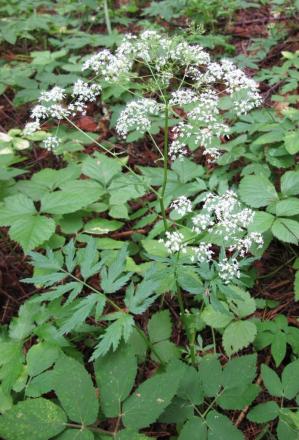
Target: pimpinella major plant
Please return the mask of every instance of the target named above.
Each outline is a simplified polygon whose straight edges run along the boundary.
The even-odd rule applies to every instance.
[[[144,138],[157,152],[162,167],[131,167],[127,160],[106,144],[92,140],[107,155],[85,159],[46,176],[55,176],[56,182],[51,188],[41,186],[46,195],[38,195],[38,185],[21,186],[26,193],[26,201],[9,198],[6,202],[3,224],[11,226],[11,238],[23,238],[19,216],[25,208],[27,230],[37,230],[38,222],[51,226],[50,240],[62,214],[81,219],[74,228],[64,228],[67,244],[58,233],[45,252],[31,252],[34,276],[26,281],[44,290],[26,302],[1,339],[1,348],[5,356],[1,359],[2,399],[0,433],[6,440],[47,439],[148,439],[147,428],[155,422],[174,424],[169,435],[181,440],[195,438],[199,435],[204,439],[243,439],[243,434],[222,411],[241,411],[255,400],[261,390],[256,369],[257,359],[255,354],[244,355],[222,364],[215,333],[220,334],[227,358],[254,342],[258,328],[251,316],[258,306],[247,290],[252,281],[248,269],[263,247],[263,236],[250,228],[255,212],[242,204],[233,188],[221,187],[218,195],[206,189],[205,170],[191,158],[199,148],[208,161],[217,161],[225,147],[231,126],[241,115],[261,104],[257,85],[227,59],[214,63],[200,46],[187,44],[183,39],[147,31],[138,36],[127,36],[115,52],[104,50],[85,60],[83,70],[93,75],[92,81],[82,77],[70,91],[57,87],[43,92],[24,131],[30,136],[50,119],[59,121],[58,127],[45,139],[44,147],[59,155],[63,151],[59,131],[67,125],[76,128],[76,115],[88,112],[89,102],[105,101],[105,92],[112,87],[123,89],[130,98],[123,106],[114,125],[121,143],[125,145]],[[134,200],[151,193],[153,201],[147,202],[146,219],[128,207],[129,219],[148,227],[147,233],[136,234],[129,243],[94,237],[122,227],[101,216],[108,199],[115,198],[118,191]],[[255,407],[250,417],[262,423],[280,417],[279,439],[296,431],[296,413],[270,403],[269,407]],[[142,381],[137,375],[138,366],[154,365],[154,374]],[[38,237],[26,244],[26,252],[40,244],[47,228],[43,228]],[[181,347],[173,343],[172,332],[184,328]],[[88,373],[79,347],[91,353]],[[211,333],[213,344],[204,347],[201,336],[207,331]],[[169,300],[174,305],[175,323],[168,309]],[[35,341],[28,350],[23,350],[30,338]],[[146,324],[143,318],[149,311],[152,315]],[[27,226],[33,217],[36,224],[32,227]],[[69,240],[68,233],[76,234],[75,239]],[[51,400],[50,392],[55,392],[55,402]],[[79,179],[81,171],[88,179]],[[99,399],[93,379],[99,388]]]

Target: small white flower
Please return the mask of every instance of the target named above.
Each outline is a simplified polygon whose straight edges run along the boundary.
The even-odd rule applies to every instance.
[[[58,147],[60,143],[60,139],[56,136],[48,136],[43,142],[43,147],[49,151],[54,151]]]
[[[34,133],[39,130],[40,130],[40,124],[38,120],[37,120],[33,122],[27,122],[23,130],[23,134],[26,136],[32,135]]]
[[[197,94],[194,90],[190,89],[183,89],[172,92],[170,101],[168,102],[172,105],[184,105],[192,103],[197,101],[199,98]]]
[[[145,98],[136,101],[132,101],[127,104],[125,108],[121,113],[117,122],[116,130],[120,136],[125,138],[131,130],[135,130],[139,132],[143,133],[149,130],[151,126],[151,120],[149,116],[158,115],[161,107],[157,102],[151,99]]]
[[[164,243],[164,244],[167,249],[169,253],[174,253],[179,252],[186,253],[186,248],[187,250],[186,244],[182,241],[184,241],[184,237],[182,233],[176,231],[174,232],[168,232],[167,230],[166,235],[166,240],[160,239],[160,242]]]
[[[174,209],[175,212],[182,216],[186,215],[188,213],[192,212],[192,202],[185,196],[180,196],[179,198],[175,200],[171,203],[170,207]]]
[[[233,258],[229,259],[225,257],[218,263],[219,272],[219,277],[223,280],[225,284],[227,284],[235,278],[240,278],[240,273],[239,264],[237,260],[238,259]]]
[[[62,88],[58,86],[56,86],[51,89],[51,90],[42,92],[39,98],[39,102],[47,102],[56,103],[63,100],[65,97],[65,90]]]
[[[193,231],[199,234],[204,231],[205,231],[209,228],[214,225],[214,221],[210,215],[202,213],[203,214],[198,214],[192,218],[193,227]]]
[[[197,260],[201,263],[204,263],[212,261],[214,253],[212,250],[212,244],[210,243],[205,243],[201,242],[197,248],[193,248],[195,255],[190,259],[193,261]]]
[[[238,240],[227,249],[231,252],[236,251],[241,257],[245,257],[245,256],[249,251],[252,245],[255,244],[260,248],[263,246],[264,242],[263,238],[261,234],[256,232],[252,232],[245,237]]]

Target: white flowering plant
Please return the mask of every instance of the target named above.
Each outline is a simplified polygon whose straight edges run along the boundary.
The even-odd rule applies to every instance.
[[[295,163],[298,114],[289,107],[284,120],[266,108],[258,109],[262,102],[258,84],[225,56],[212,57],[198,42],[208,41],[209,36],[194,28],[173,36],[151,29],[123,36],[111,28],[109,9],[113,2],[105,0],[104,5],[108,35],[72,35],[65,47],[108,45],[94,53],[71,57],[65,67],[66,52],[40,51],[32,55],[31,64],[49,63],[50,83],[42,68],[37,76],[43,78],[36,87],[41,93],[25,127],[0,135],[1,225],[5,243],[22,261],[22,300],[27,297],[15,318],[5,321],[15,284],[3,273],[5,302],[2,320],[10,323],[0,327],[0,437],[6,440],[57,439],[107,440],[141,440],[166,437],[174,440],[205,439],[243,440],[243,419],[266,425],[257,436],[271,435],[277,424],[278,439],[293,438],[296,412],[282,408],[298,398],[298,333],[294,317],[276,313],[285,305],[272,300],[271,277],[288,265],[288,275],[299,266],[293,246],[299,241],[299,173]],[[277,242],[272,243],[263,260],[259,261],[273,237],[285,243],[284,257],[293,252],[292,258],[265,275],[265,263],[272,258]],[[273,400],[251,407],[263,386],[274,396]],[[158,12],[178,9],[168,1],[154,3],[148,8]],[[290,356],[293,361],[278,378],[268,365],[279,367]],[[224,4],[242,3],[216,0],[206,5],[207,10],[221,10]],[[181,4],[191,12],[203,2],[181,0]],[[68,0],[63,7],[74,10],[76,2]],[[112,12],[112,26],[116,26],[118,14]],[[269,348],[266,358],[255,353]],[[298,294],[298,271],[295,279],[296,299]],[[71,73],[59,76],[60,68]],[[26,102],[36,98],[35,90]],[[280,174],[280,167],[292,169]],[[261,359],[266,361],[258,374]],[[218,39],[211,34],[210,44]]]

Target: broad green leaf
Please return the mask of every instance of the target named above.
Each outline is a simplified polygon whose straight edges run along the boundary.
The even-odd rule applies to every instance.
[[[220,363],[216,356],[207,355],[203,357],[199,366],[199,373],[201,377],[204,391],[205,395],[209,397],[214,397],[219,391],[221,387],[223,381],[222,376],[222,368]]]
[[[193,407],[190,403],[190,401],[186,401],[183,399],[176,397],[175,396],[170,404],[162,414],[159,418],[159,422],[164,423],[173,423],[182,425],[186,420],[191,418],[194,416],[194,412]]]
[[[40,245],[50,238],[55,231],[56,226],[54,220],[50,218],[43,216],[21,216],[21,218],[12,224],[9,233],[10,238],[20,244],[26,253]]]
[[[223,386],[227,389],[241,386],[245,384],[250,384],[254,379],[256,375],[256,366],[257,358],[256,354],[249,354],[251,355],[246,355],[230,360],[225,366],[223,373]]]
[[[281,178],[281,191],[284,195],[289,196],[295,195],[299,194],[299,171],[287,171]]]
[[[250,224],[248,228],[249,233],[250,232],[258,232],[262,233],[270,229],[275,217],[271,214],[266,212],[255,212],[253,220]]]
[[[260,392],[260,387],[254,383],[249,385],[245,385],[234,388],[230,388],[225,390],[217,400],[218,405],[225,410],[241,410],[245,407],[250,405],[256,398]]]
[[[198,405],[202,404],[204,399],[202,383],[202,378],[198,371],[194,368],[185,364],[185,371],[180,383],[179,388],[176,395],[184,400],[190,402],[194,405]]]
[[[149,255],[157,256],[161,257],[165,257],[169,254],[164,244],[160,242],[157,240],[148,239],[144,239],[143,241],[142,239],[142,245],[143,247]]]
[[[257,333],[256,325],[252,322],[248,321],[237,321],[230,324],[225,330],[223,334],[223,345],[226,352],[229,356],[244,348],[246,348],[249,344],[253,342]]]
[[[283,396],[283,389],[282,384],[279,377],[276,372],[269,367],[265,364],[262,364],[261,369],[262,378],[265,386],[269,392],[272,396],[281,397]]]
[[[172,330],[172,325],[170,316],[170,312],[167,310],[162,310],[164,311],[157,312],[153,315],[149,321],[148,326],[148,331],[149,337],[152,343],[155,343],[170,338]]]
[[[278,198],[275,188],[271,182],[263,175],[256,176],[247,176],[243,178],[240,184],[239,189],[239,194],[242,201],[253,208],[257,208],[269,205],[271,203],[277,200]]]
[[[197,164],[189,159],[185,158],[182,160],[178,159],[173,162],[172,166],[172,170],[176,172],[178,174],[179,178],[182,183],[186,183],[196,178],[201,177],[203,176],[205,171],[203,167],[203,166]],[[199,188],[199,190],[201,189],[202,190],[206,188],[204,187],[205,188]]]
[[[171,359],[175,358],[179,358],[181,353],[180,351],[180,347],[179,347],[174,343],[168,340],[163,340],[165,341],[161,341],[154,344],[153,350],[151,353],[151,358],[154,362],[159,363],[163,362],[164,363],[168,363]]]
[[[22,194],[18,194],[16,195],[5,198],[5,206],[1,208],[0,213],[0,225],[4,226],[8,226],[28,216],[30,217],[37,212],[35,208],[32,200],[26,196]]]
[[[286,354],[286,348],[287,342],[285,333],[281,331],[276,331],[273,338],[271,345],[271,353],[275,361],[275,365],[278,367],[280,365],[284,358]]]
[[[91,431],[84,429],[85,430],[77,429],[67,429],[67,430],[63,432],[60,436],[58,436],[56,440],[94,440],[94,435]]]
[[[206,324],[214,328],[224,328],[233,320],[234,316],[227,310],[227,314],[222,313],[219,311],[214,309],[213,305],[208,305],[204,310],[201,315],[201,317]],[[228,310],[228,306],[223,301],[223,306]]]
[[[120,173],[122,166],[119,160],[107,157],[103,154],[97,153],[95,158],[88,157],[84,160],[82,168],[82,172],[87,176],[100,182],[106,186],[111,180],[115,176]]]
[[[299,222],[292,219],[284,218],[277,218],[274,222],[271,229],[274,236],[280,240],[285,242],[294,244],[298,245],[299,235]]]
[[[25,394],[29,397],[39,397],[43,395],[48,393],[53,390],[54,386],[55,375],[53,370],[49,370],[42,373],[37,376],[33,377],[26,387]]]
[[[119,229],[123,226],[124,223],[116,220],[109,220],[101,218],[97,218],[90,221],[85,224],[83,232],[90,234],[98,235],[102,235],[115,231]]]
[[[248,316],[255,312],[256,306],[255,299],[251,297],[251,295],[246,291],[237,286],[229,286],[230,290],[238,296],[236,298],[228,298],[229,304],[230,306],[230,310],[234,312],[238,317],[243,318]]]
[[[59,348],[50,344],[46,342],[40,342],[40,343],[33,345],[29,350],[26,358],[27,362],[28,374],[31,376],[35,376],[39,374],[50,367],[57,359],[60,353]]]
[[[133,386],[137,372],[137,360],[129,345],[123,345],[115,353],[108,353],[105,357],[97,359],[95,362],[95,370],[97,383],[100,391],[101,406],[106,417],[117,417],[121,412],[121,404],[123,401],[129,394]]]
[[[66,214],[74,212],[86,207],[100,199],[103,193],[102,187],[94,181],[83,180],[79,181],[67,182],[63,190],[61,190],[46,194],[41,199],[41,212],[53,214]]]
[[[266,423],[270,421],[275,419],[279,414],[279,407],[277,403],[272,401],[267,402],[263,403],[257,405],[253,408],[250,411],[247,416],[248,419],[253,422],[258,423]]]
[[[284,138],[284,144],[287,151],[291,154],[295,154],[299,152],[299,130],[295,131],[291,131],[286,134]]]
[[[62,406],[66,412],[70,420],[78,423],[91,424],[95,422],[97,418],[99,405],[96,396],[96,391],[94,387],[90,376],[83,366],[77,361],[72,358],[64,356],[61,356],[55,364],[54,373],[55,371],[54,388],[55,392]]]
[[[284,369],[282,373],[281,379],[283,388],[283,392],[285,397],[290,400],[294,398],[297,394],[299,391],[299,359],[288,364]]]
[[[178,438],[178,440],[189,440],[194,439],[207,440],[207,426],[203,421],[203,420],[198,417],[193,417],[187,421],[184,425],[182,429]]]
[[[289,199],[279,201],[276,205],[276,214],[279,216],[291,216],[298,215],[299,213],[299,199],[297,198],[287,198]]]
[[[207,418],[207,424],[209,428],[208,440],[243,440],[245,439],[243,435],[234,425],[228,417],[221,414],[216,411],[209,411]]]
[[[20,402],[0,417],[0,435],[6,440],[47,440],[57,435],[64,430],[67,420],[65,414],[60,407],[50,401],[43,398],[36,399],[31,399]]]
[[[176,362],[169,364],[167,371],[164,373],[156,375],[147,380],[139,386],[132,396],[129,397],[124,403],[122,412],[124,417],[122,419],[125,426],[132,428],[137,430],[146,427],[155,422],[165,409],[171,402],[178,388],[180,380],[185,370],[181,367],[181,363]]]
[[[290,422],[291,422],[290,418],[284,417],[279,417],[279,422],[277,426],[277,436],[278,440],[298,440],[299,436],[298,435],[298,430],[299,429],[294,426],[290,426]]]

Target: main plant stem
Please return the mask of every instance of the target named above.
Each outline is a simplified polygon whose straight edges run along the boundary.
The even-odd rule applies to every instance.
[[[103,0],[104,2],[104,9],[105,21],[108,34],[111,34],[112,32],[111,23],[109,13],[108,0]]]
[[[161,211],[163,219],[165,233],[167,231],[168,227],[165,208],[164,199],[167,182],[168,172],[168,140],[169,118],[169,111],[168,102],[165,103],[164,124],[164,135],[163,158],[163,181],[161,189],[161,193],[159,199]]]

